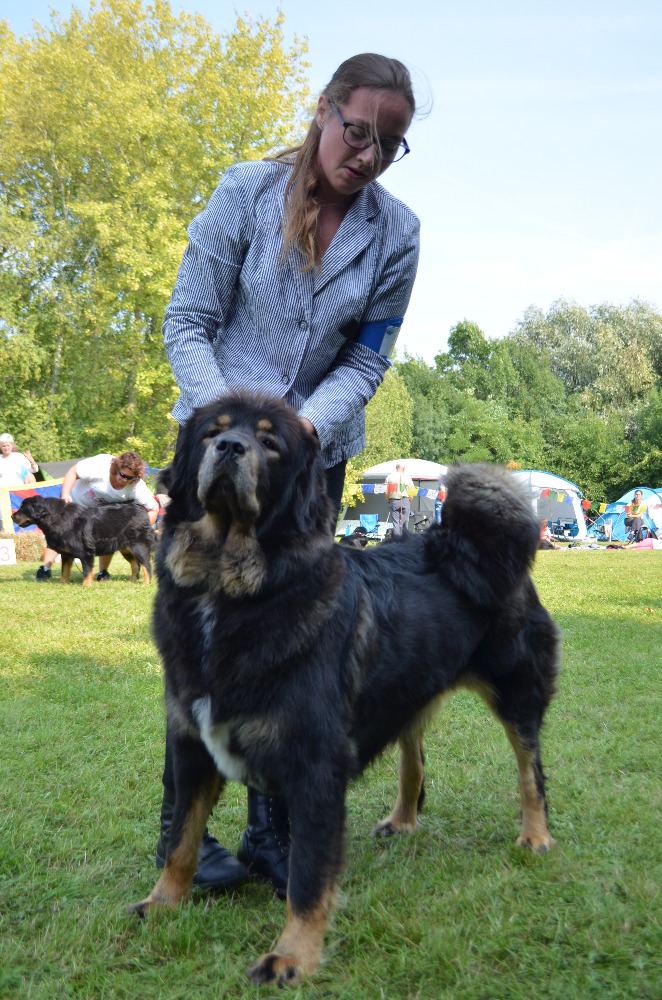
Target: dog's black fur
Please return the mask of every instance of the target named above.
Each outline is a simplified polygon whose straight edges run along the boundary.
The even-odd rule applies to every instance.
[[[520,843],[542,852],[551,846],[538,734],[555,686],[559,632],[538,599],[529,571],[538,546],[539,527],[528,497],[508,474],[492,466],[464,466],[450,470],[443,523],[407,540],[366,550],[335,545],[332,536],[334,513],[327,497],[317,443],[292,410],[267,397],[239,393],[197,410],[184,429],[168,476],[170,497],[157,564],[159,585],[153,629],[164,662],[167,711],[174,740],[176,804],[165,871],[148,897],[131,908],[143,914],[151,905],[173,905],[187,895],[196,866],[198,846],[210,810],[228,777],[287,799],[292,829],[287,924],[275,950],[261,958],[250,972],[253,982],[287,982],[316,969],[341,867],[346,787],[391,741],[400,741],[400,790],[393,812],[374,831],[381,835],[415,829],[423,778],[420,736],[438,698],[455,687],[466,686],[478,691],[504,726],[517,758],[522,806]]]
[[[151,581],[150,555],[155,541],[154,532],[145,509],[133,503],[109,504],[89,509],[54,497],[31,496],[25,499],[11,518],[20,526],[37,525],[44,533],[48,547],[62,555],[62,582],[69,582],[71,567],[74,559],[80,559],[84,585],[92,585],[95,555],[105,555],[119,551],[132,566],[132,580],[137,580],[141,567],[146,584]]]

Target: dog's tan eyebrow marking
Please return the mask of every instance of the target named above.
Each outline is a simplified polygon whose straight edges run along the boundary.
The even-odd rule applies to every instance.
[[[231,426],[232,422],[232,418],[228,413],[219,415],[216,419],[216,425],[222,429],[226,429]]]
[[[256,428],[257,430],[266,431],[273,431],[273,425],[271,421],[267,418],[263,418],[258,421]]]

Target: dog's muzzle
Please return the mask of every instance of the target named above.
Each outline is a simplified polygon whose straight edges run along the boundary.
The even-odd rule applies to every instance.
[[[258,442],[250,435],[239,430],[230,430],[218,434],[208,446],[200,467],[198,478],[198,498],[205,508],[212,512],[228,508],[233,515],[253,522],[261,512],[257,494],[259,479],[264,462]]]

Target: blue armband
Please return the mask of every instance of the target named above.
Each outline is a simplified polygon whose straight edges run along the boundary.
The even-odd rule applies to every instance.
[[[371,322],[363,324],[358,333],[357,342],[370,349],[384,358],[389,358],[393,352],[403,321],[403,317],[395,317],[386,320]]]

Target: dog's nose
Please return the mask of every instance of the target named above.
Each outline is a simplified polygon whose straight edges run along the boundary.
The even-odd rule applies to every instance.
[[[245,454],[247,449],[245,441],[234,435],[227,433],[220,436],[216,439],[215,446],[216,451],[228,458],[237,456],[241,457]]]

